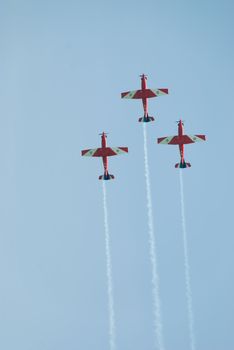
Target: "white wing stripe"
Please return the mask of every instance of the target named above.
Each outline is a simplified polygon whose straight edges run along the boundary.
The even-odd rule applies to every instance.
[[[167,94],[167,93],[158,89],[150,89],[158,96],[163,95]]]
[[[129,91],[123,98],[133,98],[134,96],[137,91],[137,90],[133,91]]]
[[[204,139],[199,137],[195,135],[188,135],[189,138],[194,142],[206,141]]]
[[[175,137],[173,136],[167,136],[169,137],[165,137],[160,143],[161,144],[167,144],[171,142],[171,140]]]
[[[93,155],[97,150],[97,148],[95,149],[91,149],[86,153],[82,156],[88,156],[92,157]]]
[[[117,155],[118,153],[118,155],[127,153],[127,152],[117,147],[113,147],[111,148]]]

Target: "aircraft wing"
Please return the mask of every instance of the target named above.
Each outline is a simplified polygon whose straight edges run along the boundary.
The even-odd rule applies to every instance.
[[[136,99],[151,98],[163,95],[168,94],[168,89],[147,89],[145,90],[138,90],[125,92],[121,93],[121,98],[130,99]]]
[[[181,136],[170,136],[159,138],[157,140],[159,144],[180,145],[178,144],[188,144],[206,140],[206,136],[204,135],[183,135]]]
[[[154,89],[150,90],[151,92],[155,94],[156,95],[151,97],[161,96],[167,94],[168,94],[168,89],[162,88],[158,89]]]
[[[130,91],[121,93],[121,98],[134,99],[142,99],[142,90],[136,90],[134,91]]]
[[[82,156],[97,157],[103,157],[108,156],[106,157],[120,155],[126,153],[128,153],[128,148],[126,147],[107,147],[105,148],[101,148],[82,150],[81,153]]]
[[[178,141],[178,136],[169,136],[165,137],[162,137],[157,139],[157,142],[160,144],[165,144],[174,145],[179,144]]]
[[[189,140],[190,138],[190,141],[186,143],[191,143],[203,141],[206,141],[206,136],[204,135],[185,135]]]

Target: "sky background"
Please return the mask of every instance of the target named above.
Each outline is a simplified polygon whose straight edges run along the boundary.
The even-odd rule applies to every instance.
[[[94,1],[50,0],[30,1],[2,0],[0,8],[0,245],[0,348],[6,350],[64,350],[86,349],[109,350],[108,313],[102,187],[98,177],[103,172],[101,160],[80,157],[81,149],[99,147],[101,131],[109,132],[108,144],[112,146],[129,146],[128,156],[110,158],[109,167],[116,180],[107,182],[107,194],[111,243],[116,323],[117,350],[154,350],[154,344],[151,275],[148,240],[142,126],[137,120],[143,115],[141,101],[120,99],[120,92],[138,89],[140,85],[139,74],[147,73],[149,88],[169,88],[170,95],[149,100],[149,114],[155,116],[156,121],[147,125],[153,208],[157,243],[165,350],[188,350],[189,341],[185,289],[179,183],[179,174],[173,165],[179,161],[178,148],[171,146],[156,145],[157,137],[177,134],[176,120],[182,118],[185,122],[185,131],[189,134],[207,134],[207,142],[185,146],[185,159],[193,165],[184,171],[185,209],[186,213],[197,350],[234,350],[234,310],[233,197],[233,103],[234,79],[233,20],[234,4],[232,0],[162,1]]]

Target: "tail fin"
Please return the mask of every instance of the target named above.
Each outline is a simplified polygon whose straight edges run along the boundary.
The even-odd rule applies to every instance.
[[[179,163],[175,164],[175,167],[178,168],[186,168],[191,167],[191,164],[190,163],[186,163],[184,160],[182,163],[182,161]]]
[[[150,122],[155,120],[154,117],[148,115],[140,118],[139,119],[138,121],[141,122]]]
[[[108,174],[101,175],[99,176],[99,180],[109,180],[114,179],[114,175],[107,173]]]

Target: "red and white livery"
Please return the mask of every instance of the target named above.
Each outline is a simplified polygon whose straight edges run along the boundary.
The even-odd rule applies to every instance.
[[[158,138],[157,141],[159,144],[178,145],[179,147],[180,154],[181,160],[180,158],[180,163],[175,164],[176,169],[177,168],[184,168],[191,167],[191,163],[186,163],[184,159],[184,144],[188,144],[206,140],[206,136],[204,135],[184,135],[184,125],[182,120],[178,120],[178,136],[171,136]]]
[[[144,114],[144,116],[139,118],[138,122],[147,122],[154,121],[154,117],[153,116],[149,116],[148,111],[148,103],[147,99],[150,98],[156,97],[168,94],[168,89],[163,88],[157,89],[148,89],[146,84],[147,76],[143,74],[139,77],[141,77],[141,90],[129,91],[121,93],[121,98],[126,99],[142,99]]]
[[[104,174],[99,176],[100,181],[101,180],[109,180],[114,179],[114,175],[108,173],[108,157],[113,156],[119,155],[123,154],[128,153],[128,147],[107,147],[106,141],[107,135],[104,131],[101,135],[101,148],[82,150],[81,153],[82,156],[95,157],[102,157],[103,164],[104,170]]]

